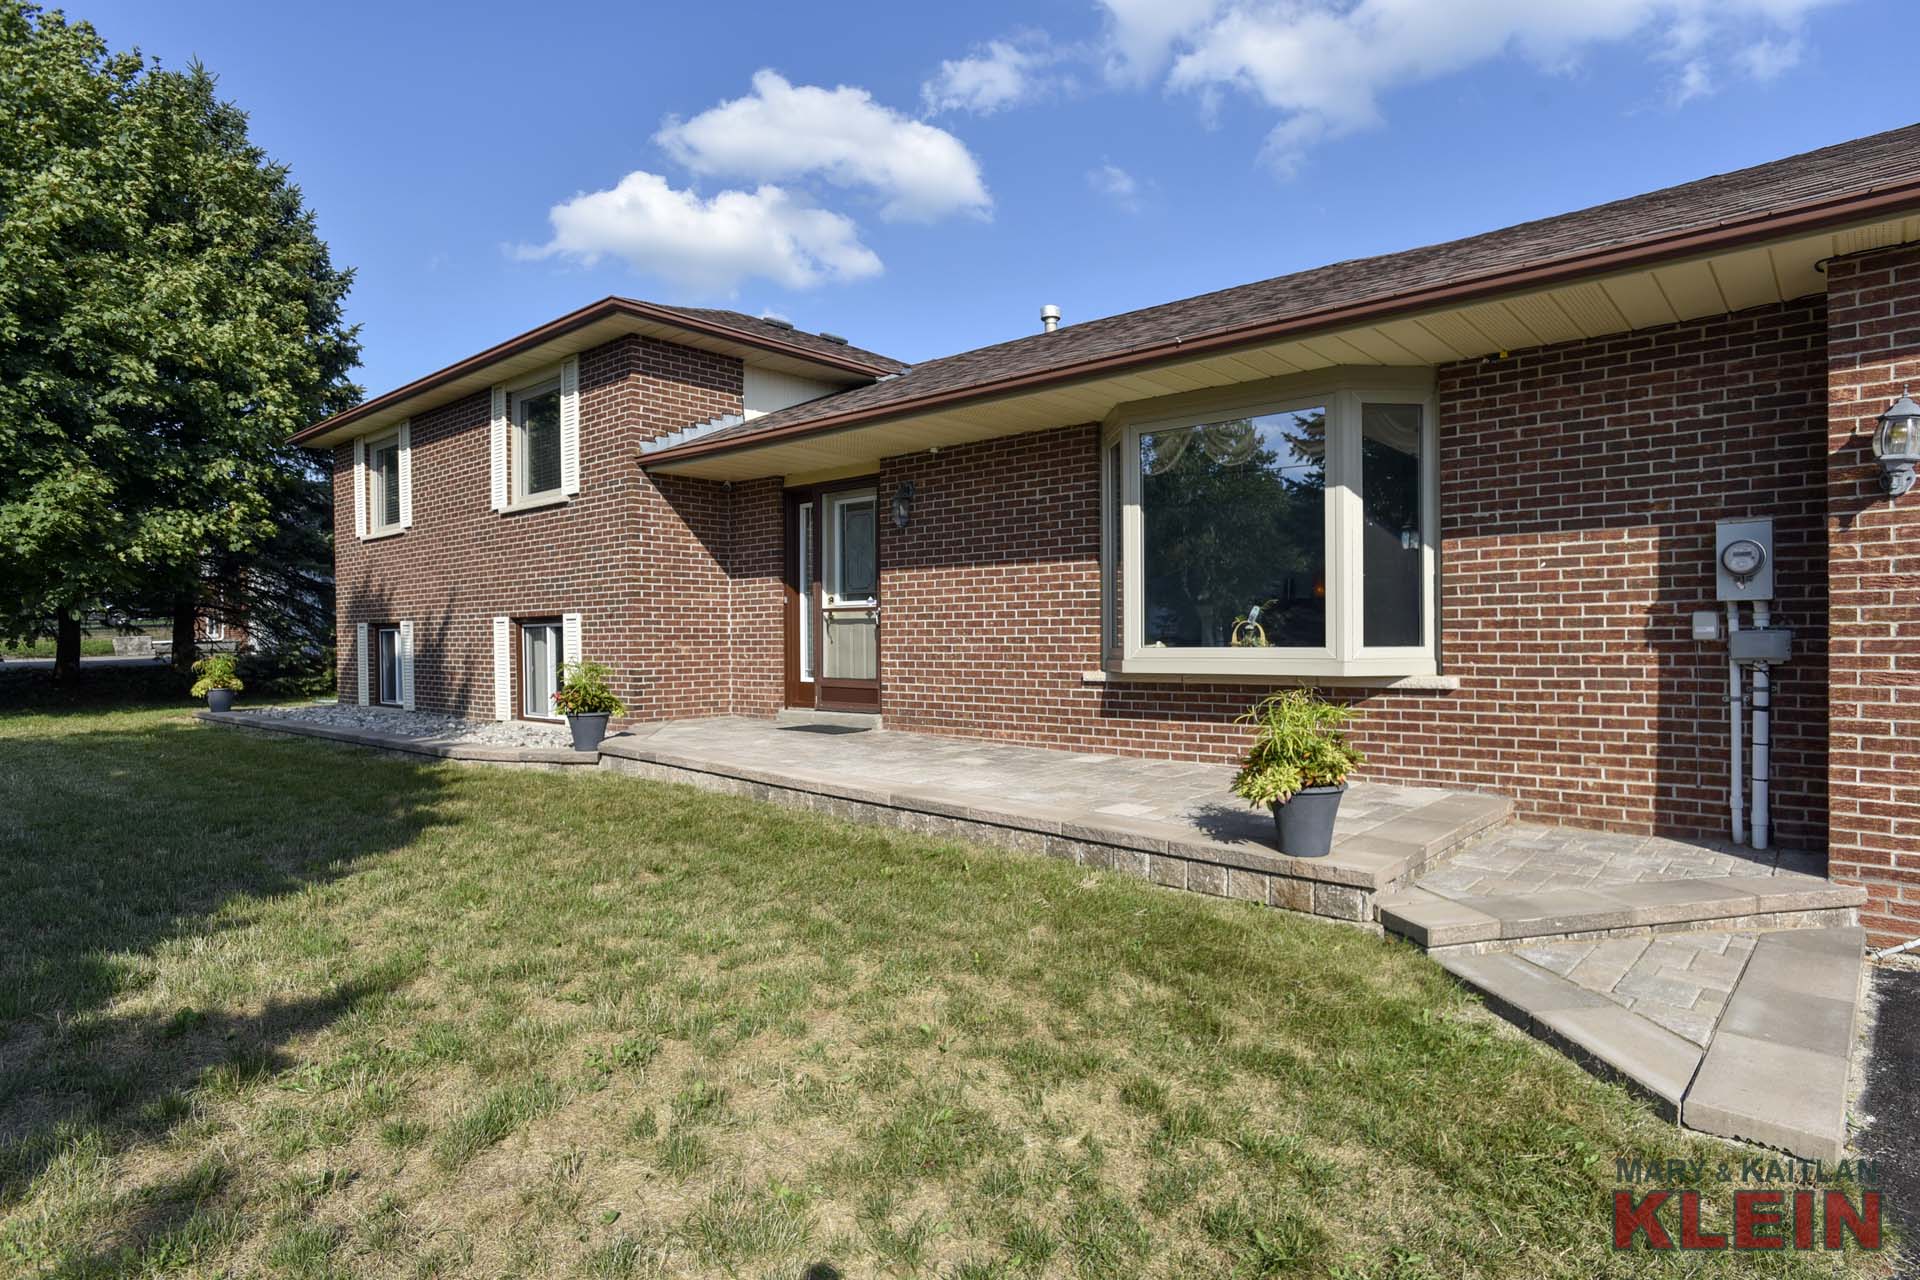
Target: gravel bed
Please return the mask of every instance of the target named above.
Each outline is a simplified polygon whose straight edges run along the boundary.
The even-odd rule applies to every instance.
[[[267,719],[292,720],[325,727],[409,737],[438,745],[462,744],[507,747],[571,747],[571,738],[566,725],[517,720],[503,721],[473,721],[444,714],[332,703],[253,709],[236,706],[235,711]]]

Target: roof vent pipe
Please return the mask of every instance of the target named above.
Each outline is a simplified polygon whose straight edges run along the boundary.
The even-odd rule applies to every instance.
[[[1061,311],[1058,305],[1048,304],[1042,306],[1040,314],[1044,332],[1051,333],[1055,331],[1060,324]]]

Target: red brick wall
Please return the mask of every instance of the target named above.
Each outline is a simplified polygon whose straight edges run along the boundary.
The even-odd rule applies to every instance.
[[[620,695],[638,719],[725,713],[732,701],[732,585],[725,570],[732,531],[730,492],[715,482],[645,476],[634,451],[642,440],[741,408],[741,369],[737,360],[639,337],[626,337],[581,354],[581,491],[566,504],[504,514],[490,510],[489,394],[481,392],[411,420],[413,527],[395,537],[361,541],[354,536],[352,446],[335,451],[337,636],[340,696],[350,702],[357,695],[356,623],[414,621],[416,707],[490,719],[494,710],[491,619],[582,614],[582,653],[613,666]]]
[[[1920,628],[1920,490],[1894,500],[1883,492],[1870,441],[1877,417],[1907,386],[1920,388],[1920,248],[1909,247],[1828,263],[1829,331],[1827,481],[1832,647],[1830,662],[1832,734],[1829,751],[1830,876],[1867,886],[1871,899],[1861,915],[1876,943],[1889,944],[1920,935],[1920,803],[1914,788],[1913,755],[1920,742],[1920,675],[1911,656]]]
[[[1445,671],[1461,680],[1456,692],[1358,694],[1371,778],[1506,791],[1533,817],[1629,831],[1720,834],[1726,821],[1725,663],[1690,638],[1690,612],[1712,606],[1714,520],[1764,514],[1775,517],[1780,569],[1779,623],[1797,628],[1799,655],[1776,679],[1775,824],[1781,844],[1818,845],[1824,837],[1824,306],[1818,298],[1655,331],[1454,366],[1440,371]],[[1261,689],[1221,684],[1084,684],[1080,673],[1098,668],[1098,469],[1094,428],[1083,426],[886,461],[881,494],[912,478],[919,492],[910,529],[883,528],[883,701],[890,726],[1091,750],[1201,759],[1230,759],[1243,737],[1229,722]]]

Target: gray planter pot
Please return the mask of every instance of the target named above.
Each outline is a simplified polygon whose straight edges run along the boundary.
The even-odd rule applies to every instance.
[[[566,719],[572,736],[573,749],[583,751],[595,751],[605,736],[610,716],[605,713],[593,714],[568,715]]]
[[[1272,805],[1281,853],[1298,858],[1323,857],[1329,855],[1338,810],[1347,785],[1343,783],[1337,786],[1304,788],[1284,803]]]
[[[236,691],[229,689],[210,689],[207,694],[209,709],[215,712],[227,712],[232,708],[236,695]]]

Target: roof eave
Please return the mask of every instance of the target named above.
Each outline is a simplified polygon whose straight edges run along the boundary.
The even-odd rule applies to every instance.
[[[1566,284],[1583,278],[1747,245],[1852,222],[1893,209],[1920,204],[1920,178],[1906,183],[1871,188],[1844,196],[1660,235],[1289,317],[1174,338],[1071,364],[928,394],[720,440],[696,441],[645,456],[643,464],[650,469],[717,454],[757,447],[1055,385],[1105,373],[1308,334],[1314,331],[1476,301],[1516,290]]]
[[[786,343],[628,298],[609,296],[426,376],[301,429],[289,438],[290,444],[303,445],[405,401],[431,392],[494,364],[609,318],[624,316],[668,326],[845,373],[876,379],[899,370],[890,365],[879,365],[850,355],[840,357],[796,344]]]

